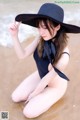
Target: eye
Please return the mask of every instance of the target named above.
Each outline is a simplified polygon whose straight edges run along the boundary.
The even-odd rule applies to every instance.
[[[44,24],[42,27],[43,29],[47,29],[47,28]]]
[[[47,29],[48,28],[44,25],[40,25],[42,26],[38,26],[38,29],[43,28],[43,29]]]
[[[39,24],[38,28],[40,28],[47,29],[46,25],[42,22],[40,23]]]

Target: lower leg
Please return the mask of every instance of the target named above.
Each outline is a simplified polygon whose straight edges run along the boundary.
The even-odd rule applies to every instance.
[[[23,114],[28,118],[33,118],[37,117],[48,110],[51,106],[55,104],[61,97],[62,99],[62,97],[65,93],[67,86],[66,84],[65,86],[62,90],[62,88],[53,88],[49,87],[45,88],[45,90],[41,93],[29,101],[29,102],[25,107],[23,111]]]
[[[37,71],[32,74],[21,83],[15,90],[12,94],[12,96],[11,96],[13,101],[16,102],[25,101],[30,93],[35,89],[40,80],[40,78],[38,72]]]

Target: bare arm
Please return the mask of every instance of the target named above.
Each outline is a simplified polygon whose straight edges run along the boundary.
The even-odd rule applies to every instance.
[[[22,47],[19,41],[18,35],[20,23],[18,23],[14,22],[10,27],[10,29],[9,29],[13,42],[14,48],[18,57],[18,58],[22,59],[32,54],[37,46],[39,42],[40,38],[39,37],[35,38],[35,40],[29,45],[24,49]]]
[[[54,80],[57,75],[58,75],[55,71],[53,67],[52,67],[48,73],[48,74],[44,76],[35,90],[34,90],[29,99],[32,97],[36,96],[37,95],[41,92],[43,91],[47,84],[48,85],[51,81],[54,76]],[[60,59],[56,65],[55,67],[62,71],[65,69],[69,61],[69,56],[66,54],[62,54],[61,58]],[[67,50],[69,49],[66,49],[66,52],[69,52]]]

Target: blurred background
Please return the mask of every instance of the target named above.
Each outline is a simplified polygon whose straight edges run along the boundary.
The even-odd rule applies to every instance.
[[[58,4],[63,7],[63,8],[65,12],[64,22],[73,24],[78,25],[80,26],[80,2],[79,0],[75,1],[77,0],[70,0],[72,1],[68,0],[0,0],[0,45],[7,47],[11,47],[12,46],[12,42],[10,37],[8,29],[10,24],[13,22],[14,22],[15,18],[16,15],[22,13],[37,13],[37,12],[42,4],[46,2],[50,2]],[[38,34],[34,31],[38,31],[37,30],[29,26],[21,25],[20,28],[20,40],[21,42],[25,40],[25,38],[27,38],[31,36],[32,35],[36,36],[34,35]]]
[[[3,111],[8,111],[9,113],[9,119],[12,120],[29,120],[28,118],[25,118],[22,112],[25,105],[26,104],[22,103],[16,104],[12,102],[11,95],[12,93],[19,84],[29,75],[36,70],[36,66],[32,55],[28,58],[23,60],[19,60],[16,55],[13,45],[11,37],[9,31],[9,27],[11,23],[15,21],[15,16],[21,13],[37,13],[40,7],[43,3],[48,2],[55,3],[63,7],[63,8],[65,12],[64,22],[67,23],[74,24],[80,26],[80,0],[0,0],[0,112]],[[69,34],[69,38],[68,42],[70,51],[70,61],[68,66],[65,71],[65,74],[69,77],[70,81],[68,85],[68,88],[63,98],[50,108],[47,112],[36,118],[31,120],[76,120],[80,120],[80,112],[79,114],[80,108],[80,60],[80,34]],[[21,24],[20,28],[19,36],[21,44],[24,48],[26,46],[33,41],[38,32],[36,28]]]

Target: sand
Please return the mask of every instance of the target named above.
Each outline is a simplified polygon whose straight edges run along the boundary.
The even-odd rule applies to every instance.
[[[29,75],[36,70],[36,66],[32,56],[28,57],[30,58],[25,58],[24,60],[20,60],[18,59],[14,50],[14,48],[10,48],[0,47],[0,111],[9,111],[10,116],[10,120],[15,120],[19,119],[22,120],[27,120],[22,113],[23,107],[24,107],[24,103],[19,103],[17,104],[12,102],[11,97],[11,95],[13,91],[21,82],[24,79]],[[80,95],[79,97],[80,89],[80,34],[74,35],[70,34],[70,39],[68,40],[70,52],[70,61],[65,71],[65,72],[70,79],[68,86],[68,88],[63,98],[54,105],[45,113],[34,119],[37,120],[74,120],[79,120],[80,118],[80,113],[79,115],[80,107]],[[23,48],[24,47],[31,43],[34,38],[33,37],[28,40],[22,43]],[[31,67],[32,66],[34,67]]]
[[[12,120],[28,120],[28,118],[25,118],[23,114],[22,113],[24,106],[24,102],[16,104],[11,100],[11,95],[14,90],[22,81],[24,79],[30,75],[30,74],[36,70],[36,66],[32,56],[28,57],[30,58],[26,58],[23,60],[19,60],[17,57],[13,47],[11,48],[0,46],[0,111],[8,111],[9,113],[9,119]],[[33,120],[79,120],[80,120],[80,80],[80,34],[69,34],[69,38],[70,37],[68,41],[70,52],[70,61],[66,69],[65,70],[66,75],[68,76],[70,80],[68,86],[68,88],[65,94],[61,100],[60,100],[48,110],[48,111]],[[17,13],[23,10],[23,7],[25,12],[27,7],[22,6],[22,1],[20,4],[16,4],[18,3],[18,0],[13,2],[9,0],[8,1],[10,2],[5,1],[5,5],[3,1],[0,1],[0,9],[2,10],[1,15],[4,15],[10,13],[14,11],[16,12],[17,10]],[[30,37],[29,39],[22,43],[23,48],[33,41],[34,37]],[[47,0],[40,1],[42,2],[38,3],[37,4],[35,0],[33,2],[35,6],[36,4],[35,11],[36,11],[40,5],[42,3]],[[27,5],[28,9],[30,5],[31,8],[32,4],[29,0],[28,3],[29,5],[28,7]],[[3,5],[6,9],[5,13],[3,10],[3,9]],[[27,1],[24,0],[23,3],[25,6],[25,2]],[[71,9],[69,5],[69,9]],[[30,119],[32,120],[34,119]]]

